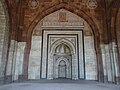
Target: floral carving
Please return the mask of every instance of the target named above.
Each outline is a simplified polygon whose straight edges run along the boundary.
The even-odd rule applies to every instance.
[[[97,8],[97,1],[95,0],[88,0],[87,3],[87,7],[91,9],[93,9]]]

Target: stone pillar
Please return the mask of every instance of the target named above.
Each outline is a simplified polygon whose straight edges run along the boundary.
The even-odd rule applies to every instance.
[[[8,60],[7,64],[6,68],[7,66],[6,73],[6,78],[7,78],[6,82],[8,82],[12,81],[12,77],[13,73],[11,72],[15,72],[13,70],[14,67],[13,66],[14,61],[13,63],[14,59],[14,55],[16,55],[15,49],[17,46],[17,41],[13,40],[11,40],[9,50]]]
[[[11,42],[9,52],[8,60],[7,65],[6,76],[8,80],[5,81],[8,82],[9,82],[9,80],[13,81],[17,81],[23,79],[20,77],[22,77],[23,63],[24,50],[25,46],[26,43],[24,42],[18,42],[14,40],[11,40]]]
[[[0,38],[2,39],[0,43],[0,83],[2,79],[3,82],[5,75],[4,77],[6,65],[8,52],[7,53],[8,49],[8,31],[2,31],[5,33],[1,36],[0,34]]]
[[[47,69],[48,67],[47,72],[47,79],[53,79],[54,74],[53,71],[54,71],[53,66],[53,55],[49,54],[48,55],[48,63],[47,67],[48,65]]]
[[[111,58],[109,45],[105,45],[106,58],[106,66],[107,72],[108,82],[112,82],[112,65]]]
[[[13,54],[12,65],[12,72],[11,70],[12,75],[12,79],[13,81],[17,80],[15,77],[15,71],[16,67],[15,69],[16,63],[16,58],[17,52],[18,42],[14,40],[11,42],[11,46],[13,50]]]
[[[17,52],[16,56],[15,69],[15,78],[13,79],[18,80],[22,80],[23,79],[22,74],[23,76],[22,70],[23,72],[23,62],[24,54],[25,44],[27,43],[23,42],[18,42]]]
[[[119,78],[120,78],[119,66],[118,57],[117,46],[113,41],[112,46],[112,51],[113,53],[112,52],[113,56],[114,70],[114,79],[116,84],[120,84]]]
[[[84,41],[85,55],[85,68],[86,80],[97,80],[97,61],[95,49],[94,44],[94,40],[93,36],[86,36],[84,37]]]
[[[107,73],[106,60],[106,56],[105,45],[101,45],[101,49],[102,59],[103,65],[103,69],[104,73],[103,71],[104,75],[104,82],[108,82],[107,81],[108,76],[107,78]]]
[[[101,45],[102,57],[104,72],[104,82],[108,82],[117,83],[119,82],[119,78],[118,80],[120,74],[119,73],[118,56],[117,49],[115,43],[114,42],[106,45]]]
[[[77,55],[75,54],[73,55],[72,56],[72,78],[73,80],[77,80],[78,78],[78,62]]]
[[[41,74],[41,78],[45,78],[44,79],[47,77],[46,74],[47,71],[46,70],[47,66],[46,68],[47,58],[47,46],[46,48],[47,44],[47,37],[46,39],[47,35],[44,35],[43,38],[43,42],[42,51],[43,49],[42,54],[42,63],[41,61],[42,65],[41,69],[42,67],[41,71],[42,70]]]
[[[84,57],[84,52],[83,54],[84,50],[84,45],[83,47],[84,43],[82,33],[83,32],[81,32],[78,37],[78,46],[75,47],[80,47],[79,48],[79,52],[77,52],[79,55],[79,78],[81,79],[85,79],[85,74],[84,71],[85,73],[84,62],[85,62]],[[77,48],[76,49],[76,51],[78,51]]]
[[[8,43],[8,33],[9,31],[7,26],[9,25],[6,26],[7,22],[6,20],[5,9],[4,10],[5,5],[3,8],[4,2],[1,2],[0,0],[0,83],[4,83],[4,77],[5,69],[7,58]]]
[[[31,48],[29,58],[28,74],[28,79],[40,79],[40,77],[41,71],[40,73],[41,67],[41,44],[42,40],[41,36],[32,36]]]

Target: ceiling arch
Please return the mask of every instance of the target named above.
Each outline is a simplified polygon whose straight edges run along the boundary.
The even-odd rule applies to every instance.
[[[27,37],[29,41],[30,39],[28,38],[31,38],[33,31],[33,30],[35,27],[39,22],[41,20],[46,16],[56,11],[61,9],[65,9],[81,17],[82,18],[89,24],[93,31],[93,33],[95,36],[99,36],[99,30],[97,26],[91,17],[84,12],[83,10],[79,9],[74,6],[68,4],[62,3],[61,3],[57,5],[52,6],[54,7],[49,8],[43,12],[38,14],[37,16],[30,25],[28,29]]]

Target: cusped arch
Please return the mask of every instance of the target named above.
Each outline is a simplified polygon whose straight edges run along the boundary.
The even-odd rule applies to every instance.
[[[56,46],[55,53],[71,53],[71,52],[70,48],[66,45],[62,43],[57,47]]]
[[[64,57],[60,57],[60,59],[59,57],[56,63],[56,66],[59,66],[59,63],[62,61],[64,61],[68,67],[70,65],[69,61],[65,58]]]
[[[60,66],[65,66],[66,64],[67,63],[63,60],[62,59],[59,63]]]
[[[51,45],[51,51],[49,52],[54,53],[55,53],[55,50],[58,46],[62,44],[62,43],[69,47],[71,51],[71,54],[77,53],[76,52],[75,46],[68,40],[66,39],[60,39],[58,40]]]

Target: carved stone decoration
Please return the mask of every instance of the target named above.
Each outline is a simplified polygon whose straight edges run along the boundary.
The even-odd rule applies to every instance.
[[[98,4],[97,6],[97,1],[95,0],[88,0],[87,3],[87,7],[91,9],[93,9],[97,8]]]
[[[66,13],[62,12],[60,12],[59,15],[59,21],[62,22],[66,22],[67,21],[66,18]]]
[[[30,9],[34,9],[38,8],[39,4],[39,1],[37,0],[30,0],[28,3],[28,5]]]

